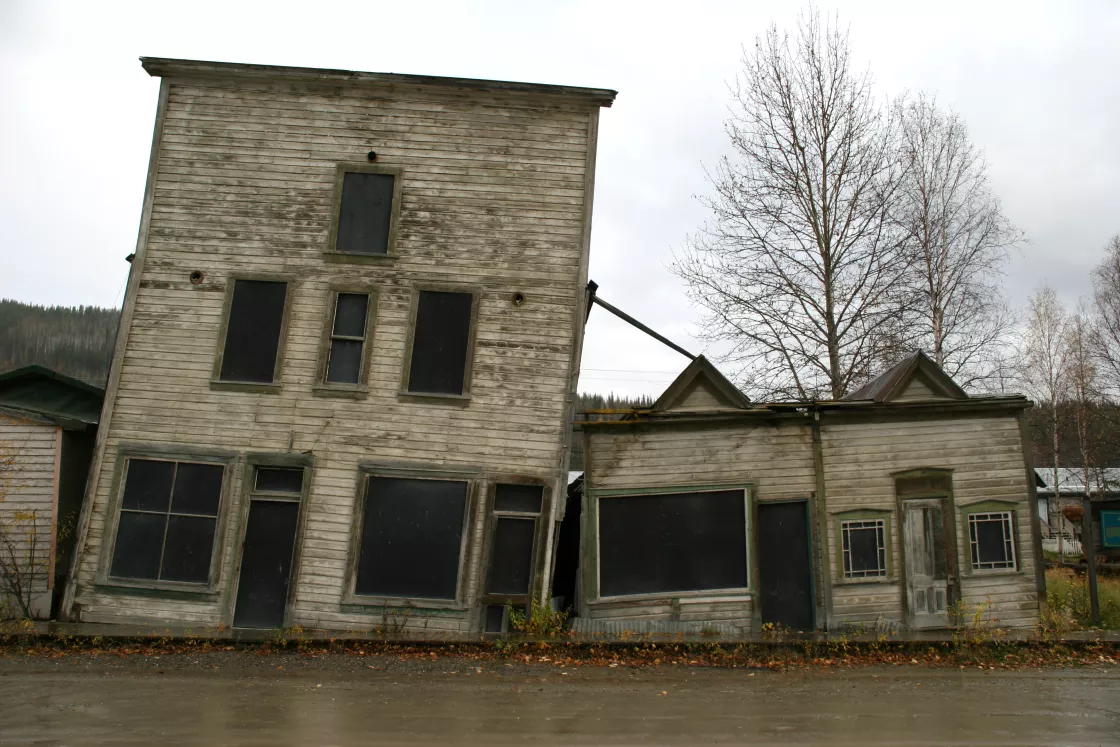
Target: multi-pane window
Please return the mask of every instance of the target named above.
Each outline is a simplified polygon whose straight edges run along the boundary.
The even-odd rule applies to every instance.
[[[850,579],[883,577],[887,576],[886,529],[886,519],[869,519],[841,521],[843,568],[844,577]]]
[[[364,353],[367,342],[368,319],[370,310],[370,295],[365,293],[340,292],[334,295],[335,300],[329,337],[325,375],[325,383],[332,384],[352,385],[361,383],[365,358]]]
[[[383,597],[455,600],[457,595],[469,486],[467,481],[370,476],[366,482],[359,554],[354,588],[355,594]]]
[[[412,393],[462,395],[468,391],[467,373],[470,360],[470,340],[475,298],[472,293],[426,290],[421,290],[418,295],[406,391]]]
[[[225,467],[221,464],[158,460],[133,457],[128,459],[110,575],[119,578],[198,583],[208,583]]]
[[[528,602],[532,578],[534,547],[540,513],[542,509],[544,489],[539,484],[495,484],[494,500],[490,529],[490,555],[484,590],[485,615],[482,628],[488,632],[503,632],[508,626],[507,606],[524,607]]]
[[[977,570],[1012,569],[1016,568],[1012,512],[973,513],[968,515],[969,535],[972,567]]]
[[[400,206],[400,169],[376,164],[352,164],[339,167],[336,184],[336,201],[337,211],[332,229],[330,251],[335,254],[363,257],[384,257],[393,255],[395,226]]]
[[[218,378],[224,382],[270,384],[277,380],[278,360],[288,290],[286,282],[246,279],[235,279],[233,285]]]

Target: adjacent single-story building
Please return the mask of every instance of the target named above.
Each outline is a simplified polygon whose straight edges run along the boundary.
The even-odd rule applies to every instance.
[[[103,397],[102,389],[34,364],[0,374],[0,585],[0,617],[22,616],[30,612],[33,618],[47,618],[51,613],[56,593],[63,588],[71,553]]]
[[[585,454],[575,629],[584,632],[707,630],[730,633],[758,630],[769,624],[804,630],[859,627],[924,629],[945,628],[983,608],[984,617],[1010,628],[1035,626],[1044,592],[1034,480],[1022,417],[1030,402],[1022,396],[969,396],[923,353],[916,352],[840,401],[752,403],[704,358],[696,358],[649,409],[638,409],[621,419],[582,423]]]

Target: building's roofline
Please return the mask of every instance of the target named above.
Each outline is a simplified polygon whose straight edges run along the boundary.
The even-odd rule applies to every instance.
[[[55,371],[40,365],[32,364],[0,373],[0,384],[7,382],[24,378],[29,378],[37,376],[54,380],[73,388],[102,398],[105,393],[104,389]]]
[[[363,83],[389,85],[429,86],[499,93],[517,93],[581,99],[598,106],[610,107],[618,93],[614,90],[518,82],[389,73],[378,73],[342,70],[235,63],[151,57],[140,57],[144,70],[154,77],[173,77],[238,78],[327,83]]]

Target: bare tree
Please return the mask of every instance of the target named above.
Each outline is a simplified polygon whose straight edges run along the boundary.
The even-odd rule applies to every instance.
[[[1073,407],[1074,423],[1081,457],[1082,483],[1088,498],[1095,465],[1095,442],[1098,429],[1096,425],[1098,406],[1101,400],[1098,382],[1097,354],[1095,350],[1097,335],[1091,311],[1086,303],[1082,302],[1075,313],[1070,316],[1067,323],[1067,355],[1068,397]]]
[[[885,209],[898,181],[893,132],[886,110],[873,98],[871,73],[854,71],[848,32],[810,7],[790,35],[773,26],[742,56],[743,71],[735,86],[731,117],[724,124],[735,155],[723,159],[709,179],[715,193],[701,201],[713,212],[710,221],[690,239],[672,267],[687,284],[691,299],[702,309],[706,340],[726,346],[724,360],[744,370],[743,383],[754,395],[800,398],[840,397],[878,361],[885,330],[898,316],[907,259],[888,222]]]
[[[1001,351],[1006,347],[1015,321],[998,282],[1010,250],[1023,236],[1005,217],[1000,203],[989,187],[984,157],[971,140],[965,123],[957,114],[940,109],[932,96],[921,95],[898,106],[900,159],[905,169],[891,210],[914,257],[909,278],[914,301],[909,322],[912,346],[916,343],[963,386],[974,388],[1003,375]]]
[[[1029,301],[1025,332],[1022,343],[1023,379],[1028,392],[1040,407],[1045,408],[1048,416],[1052,450],[1052,471],[1055,500],[1051,508],[1051,520],[1057,519],[1059,528],[1059,553],[1063,551],[1061,529],[1064,519],[1061,513],[1059,495],[1060,484],[1059,467],[1060,444],[1059,405],[1069,392],[1070,386],[1069,346],[1068,342],[1069,316],[1052,288],[1045,286],[1036,291]]]
[[[1114,397],[1120,396],[1120,233],[1110,239],[1105,248],[1106,255],[1093,271],[1093,307],[1096,336],[1095,349],[1100,370],[1101,383],[1107,393]]]

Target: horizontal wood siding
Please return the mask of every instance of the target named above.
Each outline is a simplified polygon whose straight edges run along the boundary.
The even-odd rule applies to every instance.
[[[1011,417],[926,419],[909,422],[827,424],[822,427],[822,445],[826,483],[830,559],[833,581],[840,581],[841,571],[837,566],[836,512],[854,509],[884,509],[891,512],[892,580],[900,580],[900,526],[893,473],[911,469],[936,468],[952,470],[952,487],[956,507],[989,499],[1015,500],[1020,562],[1018,573],[999,576],[969,573],[967,527],[959,509],[956,516],[958,560],[962,575],[962,600],[968,609],[991,598],[991,616],[1007,627],[1031,627],[1038,623],[1038,610],[1027,484],[1018,420]],[[842,624],[869,624],[880,620],[902,623],[902,587],[896,583],[834,584],[833,611],[835,620]]]
[[[382,614],[343,612],[340,606],[353,518],[358,460],[396,461],[538,478],[558,484],[583,238],[591,113],[586,103],[518,94],[502,95],[408,87],[314,88],[292,85],[171,82],[144,264],[80,566],[76,600],[83,605],[83,619],[135,618],[217,624],[227,612],[238,533],[240,485],[235,486],[218,600],[178,601],[99,591],[93,587],[107,525],[105,513],[119,444],[129,442],[217,447],[243,452],[311,452],[316,459],[295,594],[294,623],[317,627],[370,630]],[[290,273],[291,312],[277,395],[210,390],[225,293],[232,273]],[[444,404],[399,397],[413,291],[432,282],[479,290],[479,313],[469,404]],[[337,163],[363,161],[375,149],[378,163],[403,168],[403,192],[394,262],[373,265],[325,261]],[[378,290],[367,396],[354,400],[313,395],[331,283],[373,286]],[[411,615],[408,628],[466,630],[466,614]],[[468,529],[480,540],[484,523],[479,512]],[[481,541],[475,541],[471,578],[477,577]],[[188,281],[195,270],[205,273],[200,285]],[[509,299],[519,290],[526,300],[517,307]]]
[[[33,606],[41,618],[50,613],[51,555],[54,530],[55,485],[60,427],[0,414],[0,530],[4,535],[5,546],[9,541],[15,551],[21,571],[32,583]],[[17,613],[16,599],[0,597],[0,612],[5,606]],[[9,563],[6,546],[2,562]]]

